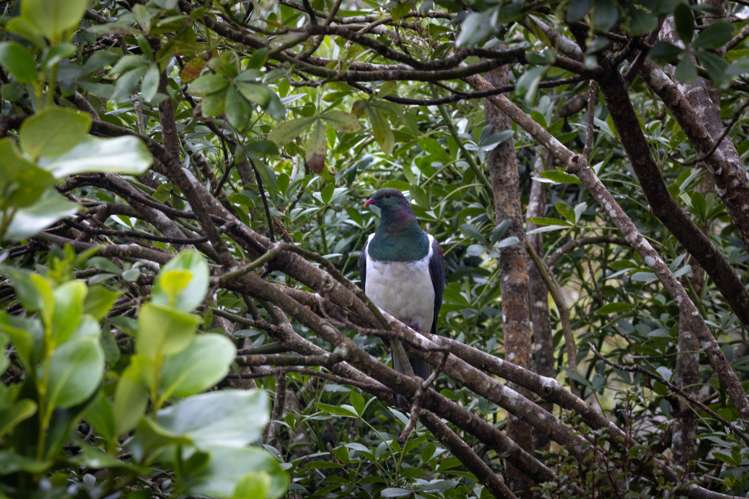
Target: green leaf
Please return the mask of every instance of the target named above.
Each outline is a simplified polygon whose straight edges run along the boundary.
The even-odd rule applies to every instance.
[[[649,57],[660,63],[675,63],[678,56],[682,53],[682,49],[668,42],[658,41],[649,52]]]
[[[28,49],[16,42],[4,42],[0,44],[0,63],[15,80],[20,83],[29,83],[34,82],[37,78],[35,60],[32,54]]]
[[[280,145],[283,145],[292,141],[300,135],[315,122],[318,121],[318,117],[304,117],[283,122],[275,126],[269,134],[268,139]]]
[[[138,318],[139,329],[136,340],[136,350],[139,354],[149,358],[155,358],[160,355],[166,355],[175,353],[187,347],[191,341],[197,328],[201,321],[200,317],[183,311],[149,302],[141,307]]]
[[[33,161],[41,156],[51,158],[58,156],[73,148],[86,137],[92,121],[91,117],[86,113],[66,108],[53,107],[47,108],[25,120],[21,126],[19,134],[21,148]]]
[[[74,280],[65,283],[57,287],[54,291],[55,306],[52,321],[52,337],[55,345],[59,345],[67,341],[78,327],[82,320],[84,308],[84,303],[87,292],[86,284],[80,280]]]
[[[724,58],[711,52],[700,50],[697,53],[697,58],[707,71],[710,77],[714,82],[718,83],[722,82],[725,78],[728,67],[728,64]]]
[[[681,3],[675,7],[674,16],[676,30],[682,40],[685,44],[689,44],[693,38],[694,30],[694,18],[691,7],[685,3]]]
[[[229,86],[226,92],[224,109],[227,119],[232,127],[239,131],[243,131],[248,127],[251,117],[252,109],[247,101],[239,92],[235,86]]]
[[[7,352],[7,346],[9,339],[7,335],[0,333],[0,375],[2,375],[7,369],[10,364]],[[0,399],[0,405],[2,402]]]
[[[13,33],[30,41],[37,47],[42,49],[46,49],[46,43],[43,35],[39,31],[37,27],[30,21],[24,18],[19,16],[10,19],[5,26],[8,33]]]
[[[393,131],[384,114],[380,109],[374,106],[367,106],[367,111],[375,140],[386,154],[391,154],[393,150],[395,141]]]
[[[354,407],[347,404],[335,405],[318,402],[316,407],[321,411],[332,415],[344,417],[358,418],[359,415]]]
[[[566,17],[567,22],[571,22],[570,23],[579,21],[584,18],[592,7],[592,0],[571,0],[567,8]]]
[[[561,169],[547,169],[540,173],[539,177],[533,179],[537,181],[549,181],[550,183],[563,184],[573,184],[577,185],[581,183],[580,179],[576,176],[568,173]]]
[[[97,339],[89,337],[68,342],[59,347],[52,355],[49,361],[49,382],[46,393],[47,405],[49,411],[56,407],[69,408],[86,400],[97,388],[103,375],[104,369],[104,354]]]
[[[256,83],[237,81],[235,84],[238,91],[248,100],[264,108],[267,106],[274,92],[266,85],[260,83]]]
[[[222,91],[228,86],[229,82],[223,75],[215,73],[210,73],[201,76],[188,85],[188,92],[197,96],[204,96],[216,93]]]
[[[694,48],[707,49],[717,49],[721,47],[730,40],[733,35],[733,27],[730,23],[721,21],[712,24],[700,32],[693,44]]]
[[[225,377],[236,354],[236,349],[233,343],[227,338],[218,334],[203,334],[195,337],[188,347],[166,359],[161,376],[161,393],[164,400],[174,397],[184,397],[196,394],[208,389]]]
[[[401,488],[386,488],[381,491],[380,495],[384,498],[403,497],[409,496],[413,493],[410,490]]]
[[[52,41],[58,40],[62,34],[66,31],[76,27],[82,18],[86,10],[88,4],[88,0],[23,0],[21,3],[21,13],[22,17],[34,25],[38,31]]]
[[[51,174],[22,157],[13,140],[9,138],[0,139],[0,192],[4,192],[4,199],[0,199],[0,207],[12,207],[21,208],[29,206],[36,202],[47,188],[53,185],[55,180]]]
[[[0,437],[11,432],[18,424],[34,415],[37,410],[37,403],[29,399],[22,399],[7,407],[0,407]]]
[[[214,446],[206,449],[210,452],[210,459],[207,466],[200,472],[190,477],[188,488],[191,494],[212,497],[230,497],[240,499],[259,499],[263,497],[270,499],[276,499],[282,497],[285,493],[289,483],[288,477],[274,457],[266,451],[258,448],[235,448]],[[245,495],[253,490],[256,494],[259,491],[265,492],[266,496],[252,495]],[[259,478],[264,475],[270,479]],[[262,481],[262,485],[258,485],[257,481]],[[234,495],[237,491],[241,495]]]
[[[283,119],[286,111],[283,103],[276,93],[273,93],[265,109],[265,110],[273,119],[278,120]]]
[[[201,105],[202,114],[207,117],[218,117],[225,113],[225,92],[213,93],[202,98]]]
[[[24,328],[23,319],[8,314],[4,311],[0,311],[0,333],[7,335],[10,339],[23,366],[27,370],[32,369],[33,364],[32,358],[34,347],[34,337],[31,332]]]
[[[592,20],[595,27],[603,31],[607,31],[614,27],[617,22],[619,17],[618,6],[614,0],[595,0],[594,4]]]
[[[335,128],[338,132],[351,133],[360,130],[360,125],[357,119],[354,115],[341,111],[331,110],[333,111],[328,111],[320,115],[320,118]]]
[[[73,148],[64,154],[53,159],[45,157],[40,159],[39,164],[58,178],[81,173],[116,173],[128,175],[139,175],[145,172],[153,162],[153,158],[150,152],[140,138],[133,136],[125,136],[113,138],[100,138],[88,136]]]
[[[143,381],[142,370],[146,364],[143,358],[138,356],[132,356],[130,363],[120,377],[115,392],[113,409],[116,425],[116,434],[121,435],[135,428],[145,413],[148,401],[148,393],[146,385]]]
[[[34,235],[61,219],[75,214],[78,208],[78,205],[69,201],[64,197],[50,188],[36,203],[26,208],[17,211],[4,236],[5,240],[18,241]]]
[[[254,390],[243,390],[228,389],[220,391],[191,396],[159,411],[155,418],[154,423],[165,431],[175,436],[188,439],[201,449],[211,446],[220,446],[241,448],[259,439],[269,419],[269,401],[265,392]]]
[[[532,103],[535,99],[539,84],[548,67],[544,66],[537,66],[529,69],[521,76],[517,83],[516,92],[519,95],[524,95],[526,103]]]
[[[127,54],[119,59],[117,63],[111,68],[110,73],[112,75],[120,75],[133,69],[148,65],[149,64],[148,60],[142,54]]]
[[[488,37],[493,30],[491,22],[491,15],[486,12],[470,12],[462,22],[460,32],[455,42],[457,47],[469,47],[474,46]]]
[[[629,31],[634,36],[640,36],[651,32],[658,27],[658,17],[650,13],[640,9],[635,5],[631,5],[629,11]]]
[[[189,313],[201,304],[208,290],[210,274],[206,260],[200,253],[194,250],[184,250],[162,267],[152,293],[152,303],[172,306]],[[171,284],[167,284],[165,279],[169,279],[169,273],[173,270],[180,270],[189,272],[189,279],[184,286],[175,287]],[[170,294],[167,289],[173,289]]]
[[[111,100],[115,102],[124,102],[129,101],[130,97],[134,93],[138,83],[145,74],[148,69],[148,65],[142,65],[124,73],[118,78],[115,84],[114,90],[111,96]]]
[[[160,80],[160,74],[158,65],[155,63],[151,63],[143,78],[141,85],[141,91],[146,102],[152,102],[157,93]]]
[[[698,75],[697,69],[692,61],[690,57],[684,56],[686,57],[682,57],[677,66],[675,71],[675,75],[678,80],[687,83],[692,82],[696,80]]]
[[[118,435],[113,405],[104,393],[100,391],[92,402],[88,407],[83,417],[104,440],[108,442],[113,442]]]
[[[271,477],[265,472],[248,472],[237,482],[231,497],[237,499],[258,499],[267,498],[269,494],[271,486]]]
[[[183,397],[206,389],[218,382],[227,374],[232,361],[236,353],[236,346],[226,337],[219,334],[207,333],[194,338],[188,347],[168,357],[163,368],[162,377],[162,388],[171,395]]]
[[[35,460],[35,459],[20,455],[9,449],[0,450],[0,475],[7,475],[23,471],[29,473],[42,473],[52,464],[51,462]]]
[[[106,317],[109,311],[116,302],[121,294],[119,291],[112,291],[101,285],[96,285],[88,288],[88,292],[84,304],[84,312],[93,316],[95,319],[100,320]]]
[[[321,120],[317,120],[313,126],[311,131],[305,142],[305,161],[311,166],[313,171],[319,173],[324,169],[325,157],[327,149],[327,139],[324,126]],[[311,165],[312,162],[317,162],[313,165]]]

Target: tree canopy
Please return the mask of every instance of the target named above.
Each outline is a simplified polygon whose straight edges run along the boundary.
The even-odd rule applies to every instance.
[[[10,497],[514,497],[686,496],[715,498],[749,494],[749,289],[749,174],[745,166],[749,79],[749,8],[747,2],[711,0],[562,0],[387,0],[0,0],[0,494]],[[357,258],[378,217],[361,203],[384,186],[406,192],[420,223],[442,244],[448,279],[436,335],[419,333],[374,306],[358,286]],[[427,380],[397,372],[389,362],[393,340],[432,366]]]

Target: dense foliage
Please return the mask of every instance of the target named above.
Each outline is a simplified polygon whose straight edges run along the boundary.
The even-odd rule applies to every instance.
[[[0,494],[15,497],[207,496],[212,497],[434,497],[547,496],[658,496],[675,492],[701,498],[749,494],[748,360],[749,177],[743,164],[749,145],[745,137],[749,12],[743,2],[572,0],[560,2],[414,0],[366,1],[21,0],[0,2],[0,367]],[[361,203],[382,186],[406,191],[421,224],[441,242],[449,270],[438,331],[452,341],[420,335],[376,312],[355,285],[359,252],[378,221]],[[426,381],[400,375],[387,367],[394,334],[429,361],[439,376]],[[526,346],[508,341],[515,311],[523,318]],[[515,123],[498,127],[492,105]],[[519,305],[510,299],[513,288],[529,298]]]

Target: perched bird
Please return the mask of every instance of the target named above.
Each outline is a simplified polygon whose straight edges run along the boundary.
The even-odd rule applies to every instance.
[[[381,218],[375,233],[370,235],[359,259],[359,268],[361,276],[361,285],[367,295],[374,304],[419,332],[430,332],[435,334],[439,310],[442,303],[445,280],[445,266],[442,251],[436,239],[421,229],[407,199],[397,189],[381,189],[364,202],[365,207],[373,205],[379,208]],[[430,372],[429,364],[417,357],[410,354],[409,359],[413,373],[426,379]],[[397,355],[396,346],[403,350],[398,341],[393,347],[393,365],[396,370],[409,374],[407,367],[402,365],[404,356]]]

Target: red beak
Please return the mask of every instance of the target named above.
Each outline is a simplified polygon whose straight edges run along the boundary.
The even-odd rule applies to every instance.
[[[372,199],[368,199],[364,201],[363,206],[365,208],[369,207],[370,205],[374,204],[374,200]]]

